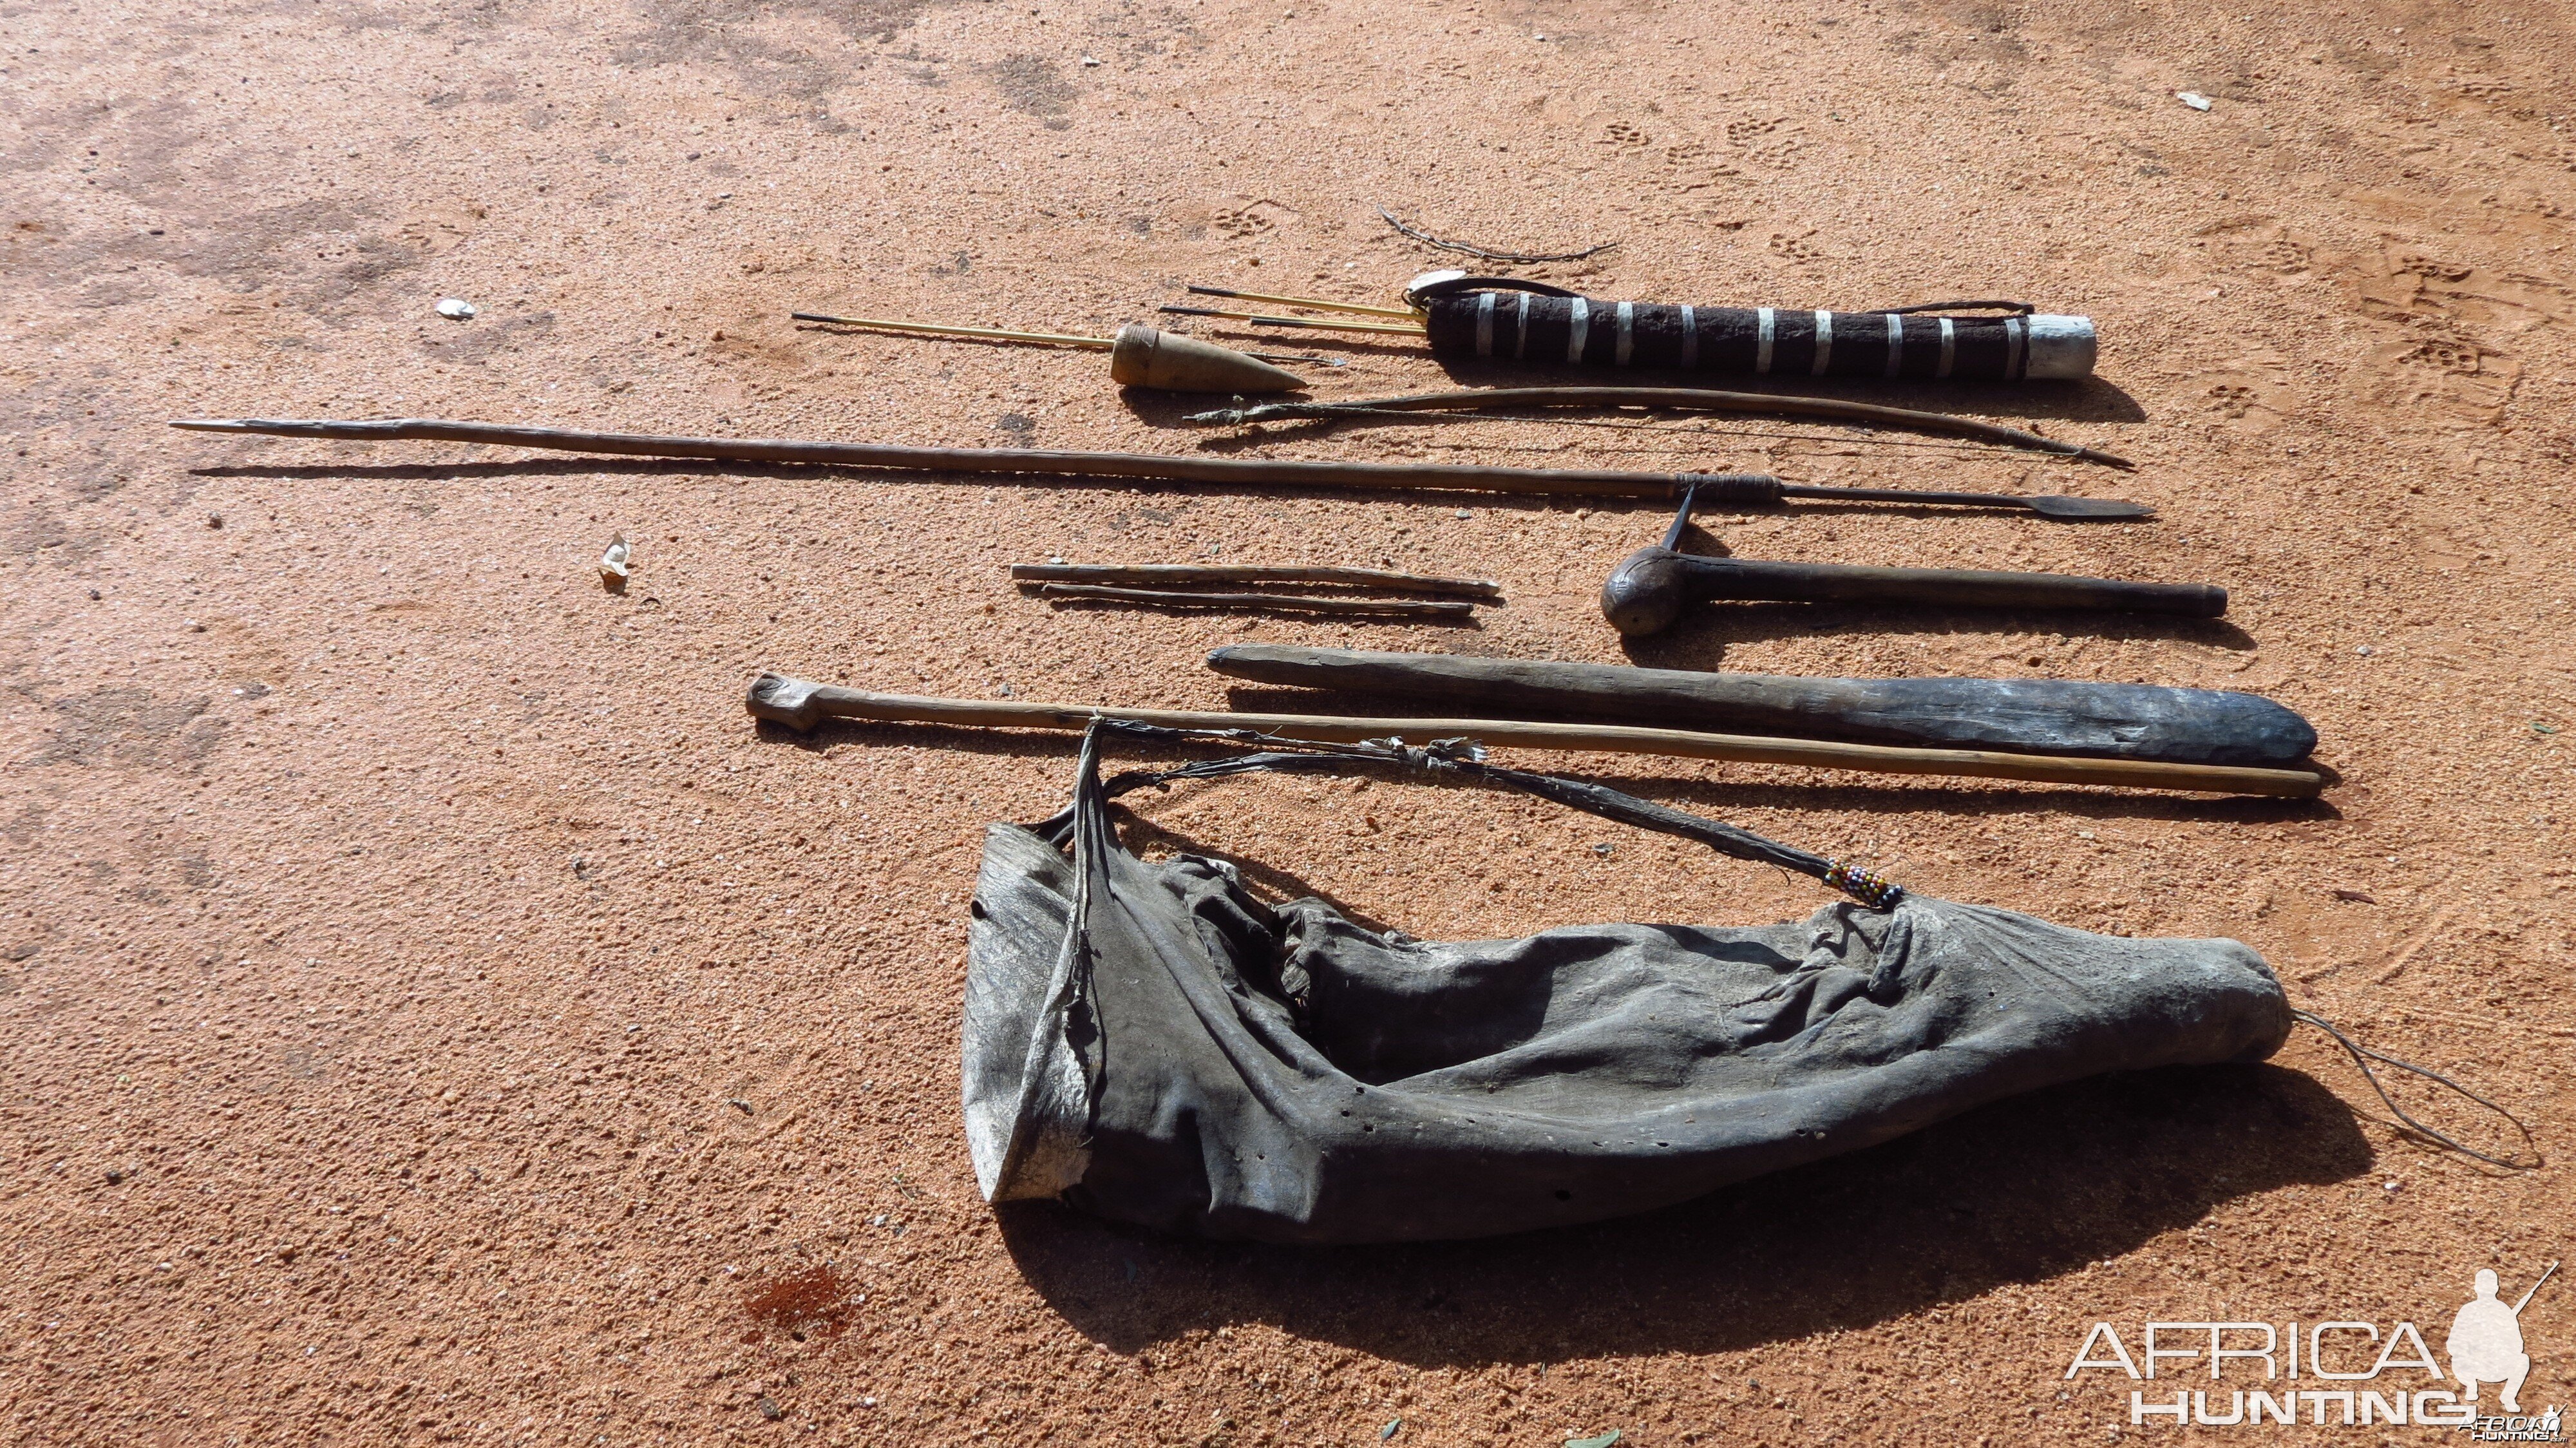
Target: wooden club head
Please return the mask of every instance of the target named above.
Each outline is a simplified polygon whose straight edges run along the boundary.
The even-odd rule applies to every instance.
[[[800,732],[811,732],[823,717],[813,703],[817,684],[764,671],[755,678],[748,692],[747,709],[755,717],[780,724]]]
[[[1686,565],[1671,547],[1649,545],[1624,558],[1603,585],[1599,602],[1604,616],[1623,636],[1636,637],[1656,633],[1673,624],[1690,598]]]

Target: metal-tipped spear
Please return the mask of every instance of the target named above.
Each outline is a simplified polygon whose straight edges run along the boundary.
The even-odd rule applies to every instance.
[[[184,430],[361,441],[432,440],[676,459],[837,465],[927,471],[1102,477],[1211,483],[1409,491],[1471,491],[1527,495],[1668,499],[1686,491],[1711,507],[1777,501],[1791,487],[1768,475],[1688,473],[1172,456],[1103,452],[934,447],[885,444],[624,434],[435,419],[307,420],[250,418],[173,420],[170,425]],[[2031,507],[2041,500],[2000,495],[1867,490],[1878,500]],[[2152,511],[2135,504],[2105,503],[2119,516],[2144,516]],[[1831,489],[1820,496],[1851,497],[1853,492]]]

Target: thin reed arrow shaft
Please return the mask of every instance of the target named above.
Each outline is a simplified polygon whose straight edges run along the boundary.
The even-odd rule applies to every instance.
[[[1026,343],[1068,346],[1107,350],[1115,345],[1113,339],[961,325],[927,323],[904,320],[862,318],[794,311],[791,316],[797,320],[894,332],[975,338]]]
[[[1412,336],[1426,336],[1425,328],[1419,324],[1352,322],[1335,322],[1316,319],[1285,317],[1227,310],[1166,304],[1157,309],[1162,313],[1236,320],[1254,325],[1368,333],[1388,333]]]
[[[1285,305],[1318,310],[1327,310],[1404,319],[1418,319],[1419,314],[1412,309],[1252,292],[1190,283],[1184,290],[1192,294]]]

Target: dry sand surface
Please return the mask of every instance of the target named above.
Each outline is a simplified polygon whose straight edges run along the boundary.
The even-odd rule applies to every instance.
[[[0,933],[0,1437],[29,1444],[897,1442],[1287,1444],[1402,1444],[2056,1442],[2185,1436],[2129,1426],[2126,1377],[2063,1374],[2090,1323],[2203,1320],[2416,1322],[2435,1345],[2480,1266],[2517,1294],[2571,1242],[2565,1171],[2497,1172],[2406,1137],[2323,1036],[2303,1029],[2270,1064],[2097,1080],[1642,1218],[1498,1242],[1321,1252],[1180,1241],[977,1199],[956,1104],[966,906],[984,823],[1048,814],[1069,788],[1069,738],[755,727],[740,697],[758,667],[911,692],[1225,707],[1204,649],[1259,639],[1618,661],[1593,590],[1661,521],[1651,506],[1003,485],[951,478],[620,463],[447,444],[348,446],[176,434],[174,415],[446,416],[674,432],[1676,468],[1765,467],[1805,480],[2119,494],[2164,510],[2146,527],[1795,506],[1706,520],[1748,556],[2019,567],[2228,585],[2225,625],[1737,607],[1638,648],[1639,662],[1813,673],[2057,675],[2259,689],[2311,715],[2340,784],[2309,806],[1585,756],[1553,762],[1961,897],[2105,931],[2235,935],[2271,959],[2296,1001],[2521,1113],[2554,1164],[2575,1125],[2569,874],[2576,172],[2575,45],[2559,5],[1820,4],[1209,3],[53,3],[0,9],[5,866]],[[1620,247],[1540,274],[1604,297],[1847,307],[2008,295],[2100,319],[2104,362],[2089,385],[1854,393],[2020,422],[2136,457],[2135,473],[1761,421],[1685,431],[1485,423],[1210,438],[1170,398],[1117,395],[1099,356],[859,335],[790,323],[799,306],[1103,332],[1197,281],[1375,299],[1446,256],[1388,230],[1379,203],[1446,235],[1523,248]],[[1607,919],[1768,922],[1813,908],[1814,886],[1512,798],[1257,778],[1138,801],[1139,839],[1218,852],[1434,939]],[[1498,578],[1510,597],[1475,629],[1065,610],[1014,595],[1003,565],[1046,558],[1348,562]],[[2576,1283],[2561,1277],[2526,1310],[2531,1406],[2576,1398]],[[1444,382],[1418,348],[1318,341],[1338,397]],[[2205,1431],[2208,1441],[2435,1442],[2434,1428]],[[2428,1117],[2494,1144],[2509,1127],[2405,1086]],[[604,591],[593,563],[613,533],[635,540],[633,585]]]

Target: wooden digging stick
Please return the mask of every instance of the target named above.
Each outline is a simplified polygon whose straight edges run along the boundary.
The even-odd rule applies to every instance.
[[[982,727],[1083,731],[1096,719],[1109,718],[1190,730],[1242,730],[1323,742],[1356,742],[1394,735],[1416,741],[1464,737],[1492,746],[1698,758],[1883,773],[1995,778],[2044,783],[2122,786],[2204,793],[2309,798],[2321,791],[2322,776],[2306,771],[1882,746],[1633,727],[1446,718],[1369,718],[1126,708],[1041,702],[971,700],[882,694],[761,673],[751,684],[745,705],[755,717],[807,732],[826,718]]]

